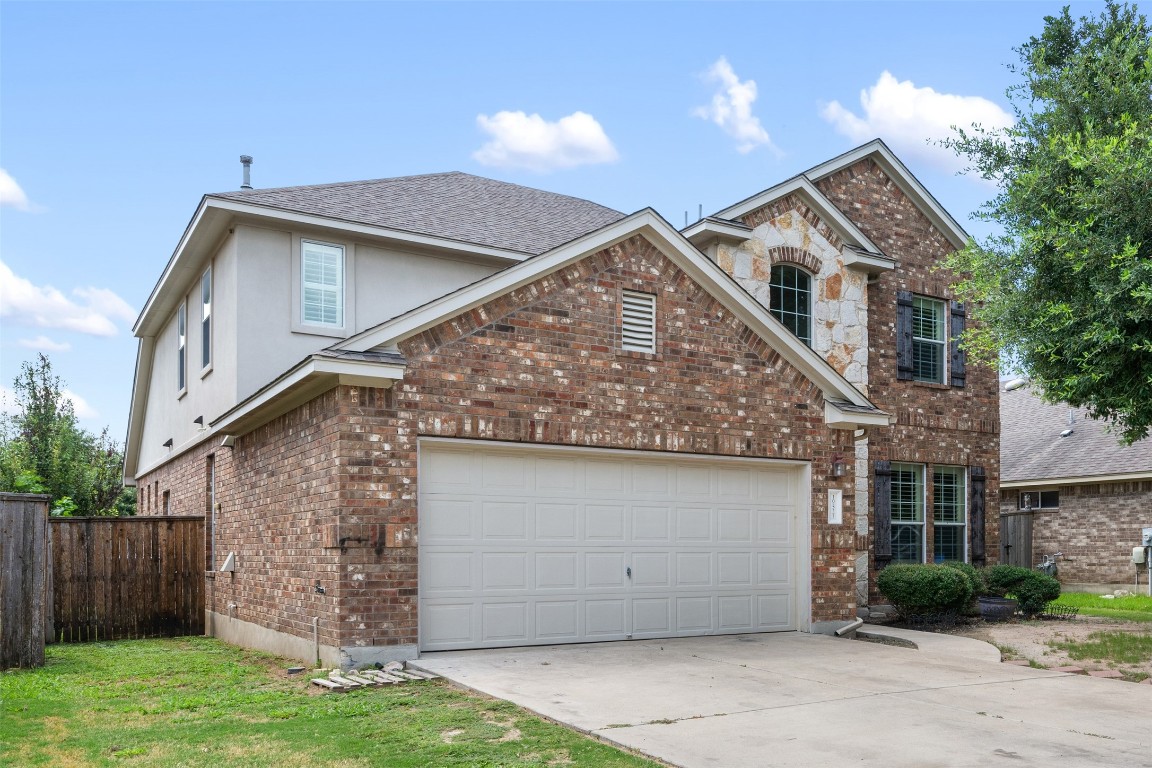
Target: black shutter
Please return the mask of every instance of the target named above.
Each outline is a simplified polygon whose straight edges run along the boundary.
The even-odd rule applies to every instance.
[[[985,468],[975,466],[969,468],[970,486],[969,521],[970,527],[970,561],[977,565],[984,565],[986,561],[985,544],[985,489],[986,481]]]
[[[874,555],[878,568],[882,568],[890,562],[892,558],[891,525],[891,492],[892,474],[890,462],[886,461],[876,461],[874,465]]]
[[[965,379],[966,356],[964,351],[960,346],[961,337],[965,330],[966,324],[966,312],[964,304],[952,300],[950,307],[950,334],[949,339],[951,387],[965,387]]]
[[[911,292],[905,291],[897,291],[897,320],[896,324],[897,342],[897,379],[902,380],[912,380],[914,372],[913,360],[912,313],[913,296]]]

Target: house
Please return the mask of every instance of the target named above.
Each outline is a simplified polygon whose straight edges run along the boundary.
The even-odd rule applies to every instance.
[[[1044,402],[1036,391],[1026,386],[1001,393],[1000,409],[1003,434],[1001,448],[1003,494],[999,503],[1003,529],[1002,560],[1027,567],[1038,563],[1044,554],[1064,553],[1058,563],[1060,579],[1068,584],[1133,585],[1135,573],[1131,559],[1132,549],[1140,545],[1142,530],[1152,526],[1152,439],[1124,447],[1104,422],[1091,419],[1084,410]]]
[[[858,605],[873,600],[876,569],[892,561],[983,560],[998,549],[996,517],[999,445],[996,373],[967,364],[957,342],[966,318],[937,262],[967,239],[962,229],[883,143],[875,140],[678,231],[650,208],[628,215],[583,200],[459,173],[205,195],[134,327],[140,343],[127,446],[126,481],[138,485],[141,514],[205,514],[208,633],[232,642],[347,665],[414,656],[421,651],[783,630],[830,632],[854,620]]]

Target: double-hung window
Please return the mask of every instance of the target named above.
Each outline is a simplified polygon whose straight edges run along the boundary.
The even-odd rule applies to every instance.
[[[965,471],[963,467],[933,467],[933,557],[936,562],[955,561],[965,561],[966,521],[967,517]]]
[[[186,303],[181,302],[177,310],[177,391],[183,393],[186,389],[187,383],[186,379],[187,367],[187,322]]]
[[[812,344],[811,319],[811,275],[798,267],[786,264],[779,264],[772,267],[770,278],[770,312],[796,336],[808,346]]]
[[[305,240],[301,244],[301,324],[337,328],[344,326],[345,290],[344,247]]]
[[[946,318],[944,301],[917,296],[913,298],[912,315],[912,337],[913,377],[915,381],[944,383],[946,335],[945,328]]]
[[[924,561],[924,465],[893,463],[891,467],[891,530],[892,558],[894,562],[919,563]]]
[[[201,369],[210,368],[212,361],[212,269],[210,266],[203,274],[201,280],[201,336],[202,340],[201,349]]]

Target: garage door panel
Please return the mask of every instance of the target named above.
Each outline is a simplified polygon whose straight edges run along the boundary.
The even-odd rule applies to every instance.
[[[579,554],[575,552],[536,552],[535,557],[535,589],[540,590],[575,590],[579,588],[578,575]]]
[[[575,504],[565,504],[540,501],[535,504],[535,539],[539,542],[564,542],[573,543],[578,539],[580,507]]]
[[[487,603],[483,605],[481,613],[481,640],[485,642],[498,642],[522,644],[530,639],[528,603],[524,602]]]
[[[796,619],[798,469],[767,463],[648,454],[635,458],[613,453],[606,459],[592,451],[554,451],[499,444],[421,442],[419,489],[420,645],[423,651],[795,629]]]
[[[528,503],[521,501],[493,500],[483,502],[481,507],[482,535],[485,540],[509,540],[528,541]]]
[[[623,589],[626,585],[626,555],[622,552],[593,552],[584,554],[585,574],[584,588],[588,590]]]

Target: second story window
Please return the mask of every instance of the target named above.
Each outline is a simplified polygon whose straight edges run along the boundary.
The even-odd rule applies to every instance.
[[[964,387],[966,379],[966,356],[961,344],[966,324],[966,312],[963,304],[913,294],[907,291],[898,291],[897,299],[897,379],[940,384],[949,384],[953,387]]]
[[[187,332],[186,303],[181,303],[177,311],[177,386],[178,392],[184,392],[186,388]]]
[[[944,355],[946,341],[945,326],[945,306],[943,301],[916,296],[913,300],[912,311],[912,333],[913,343],[912,354],[913,378],[917,381],[944,383],[945,362]]]
[[[779,264],[772,267],[770,279],[770,312],[796,336],[808,346],[812,344],[811,319],[811,276],[800,268],[785,264]]]
[[[344,325],[344,247],[303,240],[301,248],[301,323],[308,325],[317,325],[338,328]]]
[[[201,277],[201,321],[202,343],[201,368],[208,368],[212,362],[212,270],[210,266]]]

